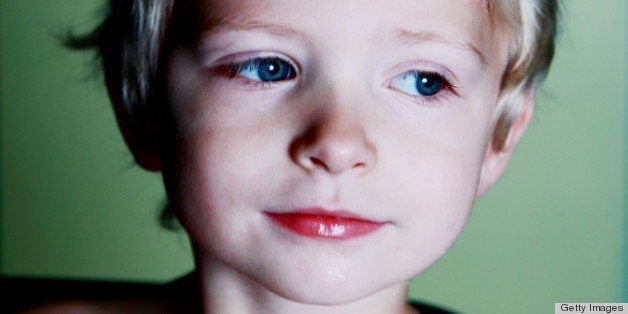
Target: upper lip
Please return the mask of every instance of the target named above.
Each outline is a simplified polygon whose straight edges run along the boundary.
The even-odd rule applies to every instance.
[[[294,208],[288,211],[282,212],[269,212],[269,214],[276,215],[292,215],[296,214],[307,215],[313,215],[317,216],[344,219],[360,220],[360,221],[376,223],[386,223],[386,221],[380,221],[365,217],[361,215],[355,213],[349,210],[341,208],[335,209],[329,209],[322,207],[317,206],[315,207],[300,207]]]

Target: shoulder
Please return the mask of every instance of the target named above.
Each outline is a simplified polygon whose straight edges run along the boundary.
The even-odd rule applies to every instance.
[[[195,304],[181,298],[191,298],[183,285],[189,285],[189,281],[178,280],[168,284],[137,282],[105,281],[93,280],[72,280],[45,278],[0,277],[0,285],[5,289],[5,296],[0,308],[0,313],[104,313],[137,312],[166,313],[188,311],[183,307],[187,304]]]
[[[73,280],[42,278],[8,277],[0,277],[0,284],[4,291],[4,301],[0,303],[0,313],[61,313],[65,314],[80,313],[147,313],[170,313],[195,312],[194,305],[198,304],[197,295],[197,283],[193,273],[166,284],[154,283],[87,280]],[[425,303],[412,300],[408,303],[422,314],[455,314],[455,312]]]
[[[416,309],[422,314],[459,314],[459,312],[455,312],[444,308],[422,302],[421,302],[414,300],[410,300],[409,303],[412,306]]]
[[[101,314],[124,313],[154,313],[158,314],[177,313],[181,312],[170,304],[154,300],[127,299],[125,300],[71,300],[55,301],[47,303],[42,303],[22,308],[8,313],[22,313],[26,314],[33,313],[44,314],[42,313],[55,314]]]

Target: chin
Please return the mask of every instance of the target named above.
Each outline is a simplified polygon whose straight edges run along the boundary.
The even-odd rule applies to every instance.
[[[333,306],[346,305],[365,298],[371,295],[396,284],[389,278],[385,278],[383,282],[378,282],[377,276],[361,275],[356,273],[344,272],[338,268],[321,268],[316,270],[308,272],[295,272],[292,274],[282,274],[283,276],[272,275],[259,281],[267,290],[289,301],[302,304],[325,306]]]
[[[312,287],[302,283],[300,287],[277,287],[277,289],[271,288],[271,291],[283,298],[292,302],[311,305],[328,306],[336,306],[349,304],[366,297],[377,291],[368,292],[351,287],[329,287],[326,289],[322,289],[319,287]]]

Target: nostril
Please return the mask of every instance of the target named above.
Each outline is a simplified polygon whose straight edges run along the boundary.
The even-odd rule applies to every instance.
[[[341,121],[337,123],[329,124],[316,122],[303,133],[298,135],[290,144],[288,148],[290,157],[296,164],[308,173],[321,172],[326,172],[332,175],[338,175],[351,170],[356,174],[362,174],[368,172],[375,165],[376,153],[374,146],[367,139],[363,131],[359,128],[355,126],[347,127],[339,125]]]
[[[329,169],[327,165],[321,160],[318,158],[314,157],[310,157],[310,159],[312,163],[314,166],[322,168],[328,171],[329,171]]]

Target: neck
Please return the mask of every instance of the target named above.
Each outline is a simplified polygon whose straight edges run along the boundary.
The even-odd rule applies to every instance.
[[[408,283],[406,282],[390,287],[347,304],[325,305],[307,304],[285,298],[273,292],[228,266],[222,263],[211,256],[196,254],[197,273],[200,281],[201,299],[201,305],[204,313],[208,314],[217,313],[250,313],[271,314],[292,313],[315,314],[350,313],[391,313],[414,313],[414,311],[406,302]]]

